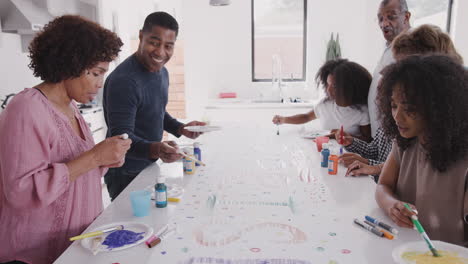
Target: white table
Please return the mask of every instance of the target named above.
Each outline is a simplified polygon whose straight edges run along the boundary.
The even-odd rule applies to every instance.
[[[222,131],[209,133],[201,137],[203,161],[208,165],[193,175],[183,175],[181,163],[153,165],[144,170],[123,192],[91,225],[88,230],[106,224],[119,221],[136,221],[145,223],[157,230],[169,221],[177,223],[182,232],[169,238],[150,250],[143,244],[121,251],[93,255],[76,242],[71,245],[55,263],[80,263],[241,263],[393,263],[391,251],[404,242],[421,240],[415,230],[399,228],[400,233],[395,240],[381,238],[352,224],[354,218],[363,219],[366,214],[392,224],[379,208],[374,199],[375,183],[368,177],[344,177],[345,168],[340,165],[338,175],[328,175],[327,170],[320,167],[320,158],[314,142],[299,137],[297,126],[282,126],[280,135],[276,136],[276,129],[268,119],[254,123],[238,123],[224,126]],[[133,217],[129,200],[130,191],[141,189],[154,184],[158,175],[169,177],[169,183],[177,183],[185,186],[185,192],[179,205],[170,204],[166,209],[152,208],[150,216],[141,218]],[[218,201],[213,208],[207,204],[208,195],[216,195]]]

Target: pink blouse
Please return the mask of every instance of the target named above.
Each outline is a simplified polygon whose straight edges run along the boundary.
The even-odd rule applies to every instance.
[[[70,244],[69,238],[79,234],[99,215],[103,208],[101,193],[101,178],[106,169],[97,168],[81,176],[72,183],[69,179],[69,172],[65,163],[76,158],[95,145],[90,131],[74,103],[75,115],[86,140],[81,138],[72,128],[66,116],[54,108],[52,104],[37,89],[26,89],[14,97],[0,116],[0,237],[3,241],[0,247],[0,262],[17,260],[33,264],[52,263]]]

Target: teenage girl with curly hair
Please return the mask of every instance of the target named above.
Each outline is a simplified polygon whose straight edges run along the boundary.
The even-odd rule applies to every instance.
[[[468,81],[468,73],[460,64],[450,57],[442,55],[432,55],[430,56],[410,56],[385,69],[382,81],[380,85],[377,99],[385,133],[395,140],[391,152],[384,165],[376,191],[376,199],[379,205],[396,224],[402,227],[413,227],[410,216],[416,213],[431,238],[465,246],[468,241],[467,231],[468,199],[467,185],[468,169]],[[408,211],[404,206],[404,202],[410,204],[417,212]]]

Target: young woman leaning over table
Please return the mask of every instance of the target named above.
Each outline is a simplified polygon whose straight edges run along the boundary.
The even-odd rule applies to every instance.
[[[112,32],[94,23],[78,16],[66,16],[56,18],[47,24],[31,43],[29,48],[30,66],[35,75],[44,81],[33,88],[26,89],[15,96],[0,116],[0,237],[3,241],[0,250],[0,263],[28,263],[41,264],[52,263],[70,244],[69,238],[81,233],[102,212],[101,179],[107,168],[121,166],[126,152],[132,142],[115,136],[95,145],[90,131],[79,111],[74,101],[87,103],[94,98],[103,84],[103,79],[111,61],[117,56],[122,44],[121,40]]]
[[[468,245],[468,226],[467,222],[468,208],[468,192],[467,188],[468,166],[468,103],[468,73],[461,65],[448,56],[440,55],[410,56],[386,68],[378,91],[378,100],[384,132],[395,140],[391,152],[384,165],[376,190],[376,199],[379,205],[398,226],[410,228],[413,226],[409,216],[416,214],[431,239],[444,241],[460,245]],[[410,211],[403,206],[408,202],[417,212]]]
[[[442,31],[439,27],[432,25],[422,25],[407,32],[402,33],[394,39],[392,46],[392,50],[397,61],[411,55],[438,54],[445,54],[452,57],[457,63],[463,64],[463,59],[456,50],[454,45],[448,34]],[[367,143],[349,136],[345,132],[345,139],[344,141],[345,149],[350,152],[342,155],[340,159],[348,168],[347,175],[355,176],[360,175],[379,175],[381,171],[383,164],[391,150],[391,141],[385,134],[380,127],[371,143]]]

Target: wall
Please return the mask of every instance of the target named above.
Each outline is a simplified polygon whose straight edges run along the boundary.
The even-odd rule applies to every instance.
[[[207,0],[192,0],[183,2],[182,9],[182,15],[184,19],[183,27],[185,31],[185,59],[186,81],[187,109],[190,118],[200,118],[203,114],[203,106],[221,91],[232,91],[237,92],[239,98],[258,98],[262,90],[269,89],[270,83],[251,83],[251,0],[231,1],[231,5],[220,7],[209,6]],[[379,2],[374,0],[356,0],[352,1],[334,0],[325,1],[319,0],[308,0],[308,21],[307,88],[305,89],[299,85],[290,89],[293,94],[306,98],[313,98],[317,96],[317,90],[313,78],[317,70],[325,60],[326,45],[330,37],[331,32],[339,32],[343,56],[361,63],[372,72],[384,46],[384,41],[375,22],[376,12]]]
[[[117,62],[121,61],[134,52],[131,43],[136,41],[138,30],[147,14],[153,10],[163,10],[175,15],[181,26],[179,39],[184,41],[185,79],[188,118],[200,119],[203,115],[203,109],[210,98],[215,98],[220,91],[236,91],[241,98],[253,98],[259,96],[261,89],[268,89],[268,83],[266,88],[251,82],[251,37],[250,0],[233,0],[230,6],[218,7],[209,6],[208,0],[139,0],[136,6],[133,1],[123,0],[96,0],[98,8],[97,21],[109,29],[115,28],[125,44]],[[317,69],[324,61],[325,48],[331,32],[339,32],[343,55],[363,65],[372,72],[384,46],[384,42],[375,20],[377,10],[380,0],[355,0],[351,1],[339,0],[308,0],[308,51],[307,64],[308,89],[293,89],[294,93],[313,98],[317,92],[312,79]],[[30,87],[40,82],[27,67],[29,60],[26,53],[21,53],[20,35],[0,32],[0,98],[9,93],[21,91],[25,87]],[[468,1],[456,0],[452,37],[460,53],[468,60],[468,16],[460,14],[468,9]],[[56,4],[63,0],[48,0]],[[113,17],[119,18],[115,26]]]
[[[6,33],[0,32],[0,99],[4,99],[4,96],[11,93],[16,93],[27,87],[31,87],[39,83],[40,79],[34,77],[32,71],[28,68],[29,60],[26,53],[23,53],[21,49],[21,40],[19,34]]]
[[[451,34],[453,39],[454,39],[455,45],[458,51],[464,59],[465,65],[468,65],[468,6],[468,1],[464,0],[455,0],[455,6],[453,14],[452,30]]]

